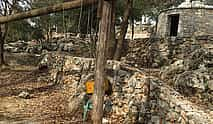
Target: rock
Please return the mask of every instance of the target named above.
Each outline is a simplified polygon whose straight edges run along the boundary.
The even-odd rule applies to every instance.
[[[50,74],[51,78],[50,80],[54,86],[54,84],[60,84],[60,82],[61,82],[63,77],[63,73],[61,71],[55,70],[51,70],[50,72],[51,76]]]
[[[188,119],[197,121],[196,118],[198,118],[204,122],[208,122],[212,117],[203,110],[200,110],[199,107],[184,99],[182,95],[174,90],[173,87],[169,86],[164,82],[157,77],[149,76],[144,72],[129,65],[122,62],[112,61],[108,61],[106,69],[107,75],[111,82],[113,91],[111,95],[105,97],[105,104],[104,111],[110,115],[115,123],[147,123],[151,122],[155,123],[162,122],[168,123],[173,122],[179,124],[179,123],[183,124],[188,123]],[[85,89],[84,82],[90,78],[94,78],[94,65],[95,59],[68,56],[52,55],[50,57],[51,62],[47,64],[51,69],[49,72],[53,74],[53,79],[57,79],[56,72],[61,72],[63,76],[58,80],[62,80],[65,85],[72,89],[73,95],[70,96],[69,100],[69,108],[70,112],[74,112],[79,110],[82,106],[82,100],[85,93]],[[202,92],[206,90],[209,86],[209,82],[212,78],[208,70],[203,69],[203,67],[195,70],[189,70],[187,67],[186,61],[182,60],[176,60],[169,66],[173,69],[172,73],[166,73],[166,71],[161,71],[166,75],[172,76],[173,85],[183,91],[188,91],[191,89],[197,89],[196,92]],[[111,119],[105,123],[111,122]],[[122,67],[125,65],[126,68]]]
[[[181,116],[185,122],[188,120],[187,115],[186,117],[186,112],[182,111],[181,110],[181,114],[180,112]]]
[[[79,58],[67,57],[65,61],[64,68],[63,70],[66,72],[72,71],[75,72],[80,73],[83,68],[83,63]]]
[[[158,45],[154,42],[151,40],[147,38],[148,39],[140,39],[128,42],[128,49],[127,54],[123,60],[126,63],[132,66],[137,67],[152,67],[156,68],[166,64],[167,62],[166,58],[161,55],[159,51]],[[152,39],[155,40],[157,39]]]
[[[69,101],[68,106],[69,111],[70,113],[74,113],[79,110],[79,107],[80,109],[83,105],[84,99],[85,94],[83,92],[82,94],[75,96],[71,96],[68,101]]]
[[[212,92],[213,90],[213,80],[209,80],[211,81],[208,81],[208,87]]]
[[[193,94],[197,91],[202,91],[202,92],[206,90],[206,88],[208,77],[207,78],[206,74],[193,72],[194,71],[189,71],[185,72],[177,76],[177,78],[175,80],[175,85],[179,90],[181,92],[185,93],[189,95],[189,94]]]
[[[213,62],[213,52],[208,49],[197,44],[198,43],[200,42],[196,41],[188,42],[190,41],[184,41],[185,49],[189,48],[187,49],[192,52],[189,52],[181,53],[184,57],[184,59],[176,59],[173,63],[168,66],[161,68],[161,78],[167,81],[169,85],[171,85],[177,88],[179,92],[184,94],[187,95],[196,95],[201,97],[207,96],[204,93],[207,89],[211,90],[211,80],[213,80],[212,71],[212,66],[211,66]],[[194,43],[193,47],[189,45]],[[177,43],[175,47],[178,47]],[[210,94],[207,95],[208,96],[210,96]]]
[[[164,79],[168,79],[173,77],[174,75],[179,74],[185,71],[186,69],[185,65],[184,64],[184,60],[178,60],[176,61],[172,64],[171,65],[166,67],[162,69],[160,73],[161,73],[161,78]]]
[[[102,123],[104,124],[108,124],[110,121],[105,118],[103,118]]]
[[[19,98],[28,99],[30,98],[30,93],[25,91],[22,91],[18,96]]]
[[[162,119],[158,116],[152,116],[151,119],[151,123],[160,124],[161,120]]]
[[[110,113],[112,110],[113,103],[112,102],[110,99],[106,99],[104,102],[104,112],[106,113]]]
[[[210,58],[211,54],[208,49],[197,49],[193,52],[192,52],[190,57],[189,58],[189,64],[188,62],[189,69],[193,70],[198,69],[199,69],[200,65],[202,65],[207,66],[209,58]]]
[[[189,124],[197,124],[193,121],[195,120],[189,120]]]
[[[64,55],[53,53],[49,53],[45,55],[44,56],[40,63],[39,62],[39,67],[46,66],[49,68],[47,69],[55,69],[59,71],[62,71],[64,64],[65,58],[64,60]]]
[[[52,62],[51,59],[51,54],[45,54],[43,58],[39,64],[39,68],[42,68],[44,65],[44,67],[48,67],[50,65],[48,64]]]

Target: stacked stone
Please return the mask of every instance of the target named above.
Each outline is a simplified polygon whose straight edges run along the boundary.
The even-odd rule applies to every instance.
[[[122,82],[117,82],[117,84],[115,84],[113,90],[114,88],[111,98],[113,102],[113,112],[114,116],[123,117],[123,122],[128,123],[137,123],[138,121],[142,122],[145,120],[142,120],[144,115],[146,111],[145,107],[147,100],[147,90],[145,90],[146,84],[146,79],[144,74],[139,73],[135,73],[132,75],[128,74],[128,72],[119,72],[124,74],[125,73],[127,74],[125,78]]]
[[[106,122],[120,124],[127,123],[125,124],[140,123],[175,123],[179,124],[190,123],[192,124],[197,122],[202,123],[211,124],[213,120],[211,110],[207,110],[192,103],[187,100],[180,94],[157,78],[148,76],[145,73],[135,70],[122,69],[122,63],[117,61],[107,61],[107,74],[110,81],[112,85],[113,94],[104,98],[112,103],[112,109],[107,110],[107,113],[104,114],[104,119]],[[69,107],[72,112],[77,108],[82,110],[83,104],[76,104],[84,97],[82,97],[85,93],[84,83],[90,74],[94,75],[95,59],[66,56],[63,58],[64,63],[62,71],[64,76],[61,79],[61,83],[64,83],[66,87],[71,87],[73,90],[69,100],[70,102]],[[180,62],[178,67],[182,67],[181,62]],[[53,63],[48,65],[54,65]]]
[[[162,68],[161,74],[161,78],[165,80],[166,80],[180,92],[186,95],[191,95],[191,94],[200,96],[201,94],[201,99],[205,101],[209,101],[211,104],[213,99],[212,94],[213,89],[212,85],[213,75],[212,77],[213,63],[213,52],[204,45],[200,44],[203,42],[196,41],[190,40],[192,41],[187,41],[183,43],[179,46],[177,44],[176,48],[178,47],[184,51],[180,53],[178,58],[178,54],[176,54],[171,65]],[[193,44],[197,44],[195,46],[191,45]],[[181,45],[182,48],[180,48]],[[189,52],[186,51],[188,50]]]
[[[61,77],[62,79],[62,74],[64,63],[64,55],[55,54],[47,53],[43,58],[39,64],[39,68],[40,70],[45,69],[49,69],[50,77],[49,82],[54,83],[52,84],[60,83]]]
[[[173,38],[164,39],[158,40],[156,42],[156,47],[157,45],[161,56],[168,58],[172,61],[179,59],[187,58],[188,57],[192,55],[190,54],[198,49],[202,49],[201,48],[205,49],[209,51],[213,51],[212,38],[209,36],[206,37],[202,36],[204,37],[199,36],[201,37],[189,38],[182,38],[178,37],[173,39]]]
[[[54,42],[57,42],[57,50],[65,52],[67,52],[71,55],[78,57],[92,57],[93,54],[92,54],[95,50],[95,43],[89,39],[88,38],[82,39],[83,38],[69,37],[71,38],[60,39]]]
[[[200,106],[189,101],[185,98],[179,93],[169,86],[164,85],[160,87],[159,86],[160,91],[158,103],[159,110],[162,111],[163,111],[164,117],[163,121],[162,118],[162,116],[158,116],[158,120],[159,119],[162,121],[169,123],[186,124],[186,123],[193,124],[201,124],[206,123],[204,124],[209,124],[213,123],[213,119],[212,116],[213,114],[211,110]]]
[[[148,39],[143,39],[145,40],[139,40],[129,41],[128,50],[127,54],[125,59],[126,63],[136,67],[139,66],[147,66],[147,56],[145,56],[146,51],[148,47],[147,45],[146,47],[146,45],[148,41]]]
[[[27,48],[28,44],[26,42],[22,41],[16,41],[18,42],[6,43],[4,45],[4,50],[8,52],[16,53],[20,53],[25,51]]]
[[[157,47],[155,40],[157,39],[136,39],[138,40],[131,41],[129,42],[127,55],[126,55],[124,59],[125,63],[126,63],[132,66],[137,67],[159,67],[165,64],[165,59],[159,54],[159,50],[158,45]]]
[[[93,53],[95,53],[95,42],[94,42],[88,38],[83,39],[81,38],[74,37],[70,37],[68,38],[54,39],[50,41],[46,42],[38,43],[31,42],[19,41],[13,43],[9,43],[5,44],[5,51],[17,53],[25,52],[26,53],[40,54],[45,52],[47,51],[51,52],[58,51],[65,52],[70,55],[74,56],[83,57],[93,57]]]
[[[118,119],[123,123],[125,121],[130,122],[128,123],[133,122],[137,120],[138,112],[140,107],[143,106],[143,102],[146,102],[144,94],[143,88],[145,85],[146,80],[145,78],[145,74],[137,73],[129,71],[124,70],[120,70],[120,64],[122,63],[115,61],[108,61],[107,64],[107,72],[108,78],[110,81],[112,85],[113,92],[111,96],[110,95],[110,100],[113,104],[112,111],[111,110],[112,116],[109,117],[114,119],[113,120],[117,118]],[[87,80],[87,76],[92,74],[93,76],[93,72],[95,67],[94,59],[66,56],[67,57],[63,57],[64,61],[64,65],[62,66],[63,76],[61,83],[62,82],[67,85],[71,85],[73,88],[74,93],[79,94],[80,94],[85,91],[84,86],[84,82]],[[51,62],[56,63],[54,64],[48,64],[53,71],[57,62],[55,62],[60,59],[53,59],[57,56],[50,56],[53,57],[48,59],[50,60],[46,62]],[[43,59],[47,60],[46,57]],[[44,60],[41,62],[44,63]],[[56,61],[52,61],[52,60],[56,60]],[[53,78],[57,78],[55,77],[53,76]]]

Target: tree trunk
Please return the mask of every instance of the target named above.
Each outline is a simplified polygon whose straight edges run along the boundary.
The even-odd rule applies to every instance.
[[[4,32],[3,32],[1,24],[0,27],[0,66],[5,65],[7,65],[4,58],[4,45],[6,37],[8,32],[8,29],[9,27],[7,22],[5,25],[4,23]]]
[[[134,40],[134,20],[133,13],[131,13],[131,22],[132,34],[131,40]]]
[[[50,42],[50,40],[49,31],[46,32],[47,37],[46,41],[49,42]]]
[[[3,34],[0,28],[0,66],[4,65],[5,64],[5,61],[4,61],[4,39],[3,39]],[[1,28],[1,27],[0,27]]]
[[[103,3],[102,10],[101,19],[99,25],[99,35],[96,52],[97,57],[96,58],[96,62],[95,81],[95,89],[93,97],[93,103],[94,107],[93,111],[93,115],[92,120],[93,118],[93,124],[102,124],[103,111],[104,93],[104,87],[105,73],[105,69],[107,53],[107,43],[110,39],[112,19],[112,1],[110,0],[107,1],[103,0],[102,3]]]
[[[81,5],[82,0],[76,0],[72,1],[58,4],[52,6],[46,7],[41,8],[32,10],[25,12],[23,12],[15,14],[8,16],[4,16],[0,17],[0,24],[6,23],[8,22],[15,21],[23,19],[30,18],[38,16],[46,15],[52,13],[58,12],[66,10],[73,9],[81,7],[82,3]],[[94,4],[98,1],[96,0],[83,0],[83,4],[84,6]]]
[[[126,8],[124,12],[122,24],[121,22],[121,29],[117,44],[116,49],[114,56],[115,61],[116,60],[120,60],[122,52],[123,44],[127,31],[128,26],[128,22],[132,6],[133,0],[126,0],[125,7]]]
[[[113,56],[115,52],[116,42],[115,27],[115,23],[116,15],[115,10],[116,12],[116,0],[112,1],[112,19],[111,32],[110,39],[107,44],[108,48],[108,56],[107,54],[108,58],[107,56],[108,59],[113,59]]]

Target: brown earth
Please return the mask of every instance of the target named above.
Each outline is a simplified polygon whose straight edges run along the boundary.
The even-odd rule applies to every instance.
[[[58,85],[52,85],[51,82],[45,81],[45,77],[49,74],[44,71],[40,71],[34,67],[30,67],[23,66],[21,67],[11,67],[0,70],[0,124],[26,124],[31,123],[35,124],[40,123],[38,124],[69,123],[82,123],[81,120],[82,116],[81,112],[74,115],[68,111],[68,100],[70,95],[73,91],[67,86],[66,87],[62,84]],[[24,99],[17,96],[24,91],[30,93],[30,99]],[[79,120],[76,118],[80,118]]]

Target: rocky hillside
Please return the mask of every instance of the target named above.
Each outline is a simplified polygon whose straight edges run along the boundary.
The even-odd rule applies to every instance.
[[[106,70],[107,78],[110,82],[112,91],[112,94],[105,96],[105,105],[104,123],[122,124],[125,123],[129,124],[136,123],[169,123],[182,124],[186,123],[193,124],[209,124],[213,123],[213,92],[212,94],[213,78],[213,62],[212,39],[208,37],[202,37],[198,39],[187,38],[167,39],[147,39],[128,41],[128,49],[127,55],[123,56],[121,61],[108,60]],[[64,41],[60,44],[57,40],[57,48],[47,47],[52,49],[42,48],[41,53],[36,56],[30,58],[38,57],[39,65],[35,64],[38,66],[38,70],[42,72],[45,70],[45,76],[38,77],[38,81],[45,81],[46,85],[53,86],[60,92],[60,96],[56,98],[59,99],[63,98],[62,104],[60,107],[65,111],[58,115],[59,122],[77,122],[81,123],[83,119],[82,115],[83,111],[84,98],[85,94],[85,83],[89,76],[94,78],[95,58],[83,58],[86,57],[90,57],[90,52],[86,52],[83,50],[90,50],[86,44],[86,48],[78,48],[78,42],[73,39],[68,42]],[[25,92],[17,91],[12,96],[22,97],[34,94],[30,89]],[[54,110],[57,114],[58,109],[57,105],[61,104],[54,100],[53,106]],[[27,54],[25,54],[26,60],[16,59],[20,61],[13,63],[23,64],[27,59]],[[33,116],[33,122],[37,122],[39,118],[34,118],[39,113],[35,113]],[[0,114],[7,112],[2,109],[0,106]],[[89,113],[87,123],[91,122]],[[69,48],[64,46],[72,44]],[[0,76],[0,78],[4,80],[4,76]],[[66,98],[63,97],[63,93],[66,94]],[[48,103],[55,97],[51,97]],[[67,118],[68,115],[73,117],[68,119]],[[72,57],[75,56],[81,56],[81,55],[85,57]],[[47,93],[44,98],[48,97]],[[83,45],[86,41],[82,41]],[[51,111],[47,107],[47,111]],[[66,115],[64,119],[63,113]],[[58,122],[57,118],[54,122]],[[49,118],[51,115],[47,114]]]
[[[104,99],[111,103],[105,105],[109,109],[105,115],[105,121],[109,123],[137,123],[146,123],[150,122],[155,123],[196,123],[200,124],[204,123],[209,124],[213,123],[212,112],[212,103],[208,100],[208,104],[204,104],[198,103],[191,101],[189,97],[187,97],[180,93],[166,82],[157,77],[150,76],[146,71],[138,69],[124,63],[116,61],[108,61],[107,68],[107,72],[108,78],[112,85],[112,94]],[[85,92],[84,85],[86,75],[93,75],[94,67],[94,59],[83,58],[75,57],[68,56],[54,55],[49,54],[47,58],[42,62],[41,66],[48,66],[52,70],[52,81],[60,83],[65,83],[74,82],[71,87],[75,88],[77,87],[75,94],[70,97],[71,101],[71,106],[76,99],[80,99]],[[182,91],[186,91],[189,89],[182,89]],[[73,110],[73,105],[70,109]],[[79,106],[74,108],[79,108]],[[213,97],[209,96],[211,98]]]

